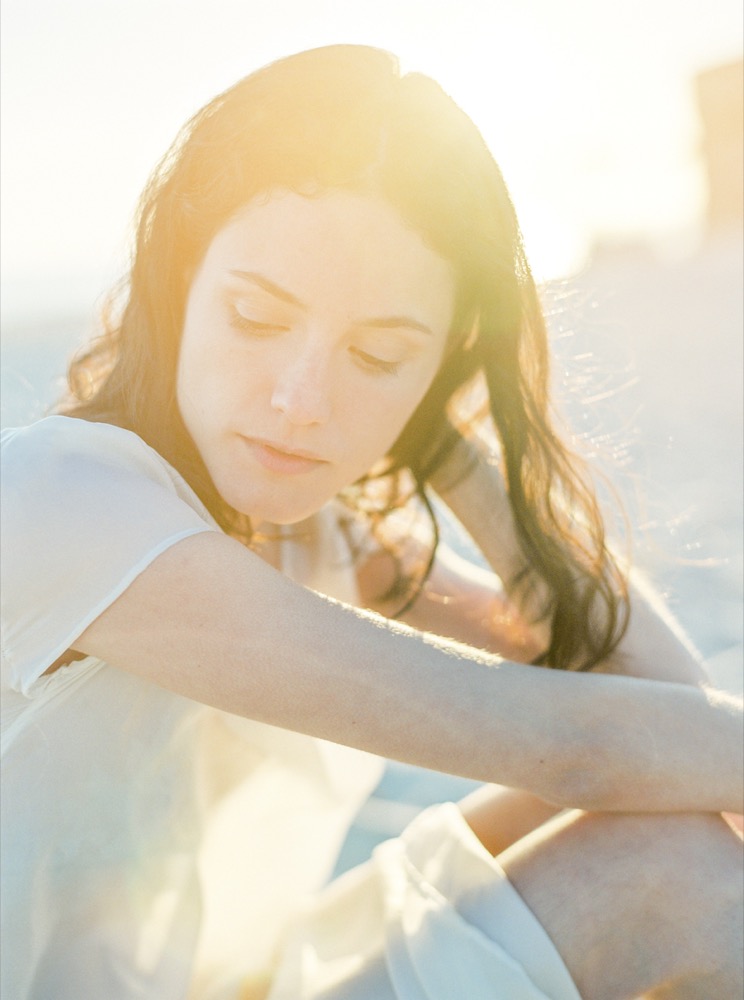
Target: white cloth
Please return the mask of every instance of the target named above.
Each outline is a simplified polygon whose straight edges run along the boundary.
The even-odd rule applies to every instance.
[[[371,860],[339,878],[307,907],[307,912],[297,920],[269,1000],[526,1000],[582,1000],[564,963],[546,933],[499,867],[475,836],[454,804],[446,803],[426,810],[410,824],[401,836],[378,845]]]
[[[3,433],[2,682],[2,996],[19,1000],[78,1000],[82,997],[184,1000],[193,977],[201,996],[209,995],[215,979],[266,969],[273,961],[281,928],[304,894],[324,884],[354,813],[380,777],[381,762],[370,755],[218,712],[88,657],[43,677],[44,671],[159,553],[189,534],[218,529],[194,493],[166,462],[132,433],[107,425],[54,416],[24,429]],[[329,516],[320,522],[312,551],[294,563],[296,572],[311,572],[318,561],[326,567],[321,584],[338,599],[355,599],[350,560],[341,558]]]
[[[241,980],[274,977],[270,1000],[544,1000],[580,1000],[547,935],[452,806],[427,812],[400,838],[380,846],[371,861],[318,894],[356,810],[379,778],[382,763],[370,755],[212,710],[89,657],[45,676],[44,671],[158,554],[190,534],[219,529],[182,477],[134,434],[111,426],[52,416],[28,428],[3,433],[2,686],[2,996],[18,1000],[187,1000],[235,1000]],[[300,582],[341,600],[355,601],[355,575],[332,507],[319,514],[310,542],[293,546],[283,569]]]

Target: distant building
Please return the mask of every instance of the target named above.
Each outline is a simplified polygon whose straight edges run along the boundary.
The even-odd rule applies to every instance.
[[[710,68],[699,74],[695,80],[698,105],[702,119],[703,131],[702,151],[707,175],[709,192],[707,217],[709,230],[713,232],[744,227],[744,61],[740,60]]]

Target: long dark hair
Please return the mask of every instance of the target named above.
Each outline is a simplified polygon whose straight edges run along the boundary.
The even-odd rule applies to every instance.
[[[73,360],[69,372],[70,395],[59,407],[62,412],[85,419],[109,421],[135,431],[182,473],[226,530],[247,540],[252,532],[248,520],[222,502],[179,416],[175,391],[176,365],[186,300],[192,278],[213,237],[252,197],[281,188],[309,195],[336,188],[382,195],[455,271],[457,297],[451,347],[437,377],[384,464],[349,491],[345,499],[375,521],[416,498],[432,513],[425,485],[458,438],[452,424],[452,399],[477,379],[486,388],[488,419],[497,432],[513,515],[529,569],[550,586],[552,641],[543,659],[552,666],[588,668],[608,654],[620,639],[627,617],[624,580],[607,548],[602,518],[583,467],[558,436],[550,416],[548,347],[545,325],[513,207],[499,169],[475,125],[433,80],[419,74],[401,74],[396,59],[387,52],[363,46],[332,46],[298,54],[263,67],[211,101],[188,122],[151,177],[141,199],[131,270],[120,292],[120,305],[105,318],[103,334]]]

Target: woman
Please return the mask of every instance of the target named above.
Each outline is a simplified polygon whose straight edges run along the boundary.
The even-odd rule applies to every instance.
[[[57,415],[7,435],[5,446],[4,667],[4,989],[11,997],[536,998],[734,995],[741,974],[736,958],[740,846],[718,811],[741,811],[741,705],[702,688],[702,669],[672,628],[635,590],[629,597],[589,488],[548,418],[546,333],[511,205],[497,168],[473,124],[430,79],[399,74],[394,58],[375,49],[341,46],[300,54],[257,71],[196,114],[162,162],[143,197],[135,250],[121,314],[70,368],[71,394]],[[430,810],[365,865],[317,895],[353,813],[379,775],[379,759],[361,750],[501,784],[460,805]],[[430,487],[470,531],[494,573],[476,569],[437,545]],[[651,680],[592,676],[589,669]]]

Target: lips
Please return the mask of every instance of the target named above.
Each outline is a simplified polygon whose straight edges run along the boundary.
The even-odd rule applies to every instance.
[[[277,444],[260,439],[252,438],[243,438],[252,455],[257,462],[270,472],[286,475],[295,475],[310,472],[328,464],[327,460],[321,458],[313,453],[303,450],[289,450]]]

